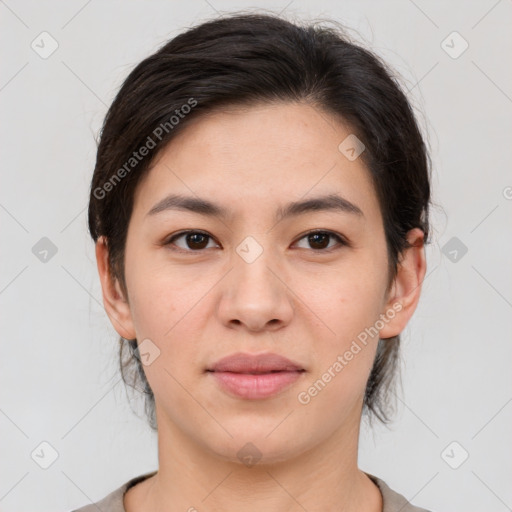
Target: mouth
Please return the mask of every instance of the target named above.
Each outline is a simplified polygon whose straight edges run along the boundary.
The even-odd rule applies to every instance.
[[[219,360],[206,369],[207,371],[216,372],[227,372],[253,374],[259,374],[275,372],[290,371],[300,371],[305,369],[301,365],[283,356],[273,353],[256,354],[242,353],[235,353]]]
[[[205,370],[211,375],[223,391],[234,397],[239,398],[253,400],[268,398],[277,395],[295,383],[306,371],[301,365],[277,354],[264,354],[256,355],[237,353],[222,359]]]

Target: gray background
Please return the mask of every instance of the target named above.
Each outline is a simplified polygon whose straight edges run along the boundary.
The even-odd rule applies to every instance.
[[[437,511],[503,511],[512,508],[511,459],[512,394],[511,375],[512,280],[510,223],[512,206],[511,144],[512,86],[512,1],[323,1],[229,2],[220,0],[160,1],[0,1],[0,90],[2,166],[0,213],[2,231],[0,292],[2,345],[0,396],[0,511],[64,511],[98,500],[130,478],[157,468],[156,437],[146,425],[139,400],[130,402],[140,416],[133,414],[117,369],[117,336],[103,309],[93,245],[85,230],[88,189],[95,157],[95,135],[120,84],[133,66],[182,29],[228,10],[264,8],[302,18],[334,17],[361,34],[358,39],[385,58],[401,75],[430,144],[434,168],[433,240],[428,250],[428,274],[419,308],[404,335],[403,391],[398,393],[398,412],[391,428],[361,428],[360,467],[380,477],[415,504]],[[42,32],[47,31],[59,46],[54,53],[42,59],[41,52],[51,50],[52,40]],[[57,249],[56,254],[40,252],[49,246],[46,236]],[[51,463],[52,449],[59,456],[46,470],[39,466]]]

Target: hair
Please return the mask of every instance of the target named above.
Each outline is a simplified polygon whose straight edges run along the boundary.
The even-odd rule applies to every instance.
[[[175,37],[137,65],[125,80],[107,113],[101,130],[96,162],[91,184],[88,217],[89,231],[95,243],[101,235],[106,237],[110,275],[118,281],[128,301],[124,270],[125,244],[136,188],[159,152],[193,119],[224,108],[281,102],[305,103],[331,115],[348,126],[366,148],[360,156],[368,170],[376,191],[383,220],[389,265],[389,284],[394,280],[402,252],[408,247],[407,232],[414,228],[421,228],[426,244],[429,235],[430,158],[411,107],[394,72],[374,53],[351,41],[345,30],[335,22],[333,28],[317,23],[290,22],[277,15],[258,13],[231,13],[190,28]],[[374,415],[384,424],[390,422],[391,384],[399,368],[400,336],[380,340],[363,399],[363,411]],[[157,429],[154,397],[139,359],[137,339],[127,340],[121,337],[119,341],[119,363],[124,382],[135,388],[140,379],[145,397],[145,411],[151,427]]]

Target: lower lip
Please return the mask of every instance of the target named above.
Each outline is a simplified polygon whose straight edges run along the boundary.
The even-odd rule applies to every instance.
[[[303,372],[299,371],[284,371],[264,374],[248,374],[228,372],[211,372],[221,387],[230,394],[240,398],[249,399],[263,399],[274,395],[282,391],[290,386],[301,377]]]

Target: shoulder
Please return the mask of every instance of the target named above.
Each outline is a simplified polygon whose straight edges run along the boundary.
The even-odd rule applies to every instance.
[[[402,495],[392,489],[381,479],[373,475],[366,473],[369,478],[375,483],[381,492],[383,504],[383,512],[430,512],[428,510],[414,506]]]
[[[133,478],[126,482],[122,485],[97,502],[89,504],[74,510],[70,512],[98,512],[99,509],[103,512],[125,512],[123,500],[124,495],[129,488],[153,475],[157,472],[153,471]]]

